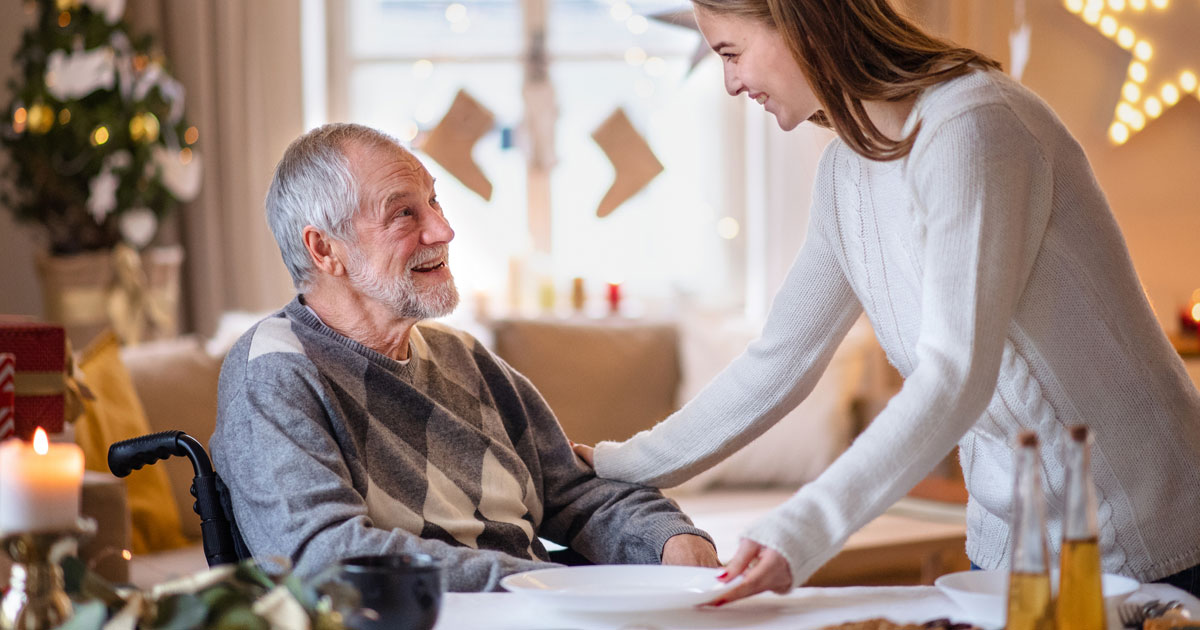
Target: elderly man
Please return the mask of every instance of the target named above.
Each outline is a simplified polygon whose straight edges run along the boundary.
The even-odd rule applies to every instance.
[[[551,411],[529,381],[462,331],[420,320],[449,314],[459,301],[449,266],[448,245],[454,235],[436,198],[433,178],[414,156],[389,137],[360,125],[338,124],[321,127],[295,140],[279,162],[266,201],[268,221],[300,295],[246,333],[226,357],[220,380],[218,422],[211,449],[229,489],[241,532],[255,555],[290,557],[299,573],[307,576],[346,556],[421,551],[441,559],[451,590],[492,590],[503,575],[551,565],[538,536],[566,545],[593,562],[718,565],[712,543],[668,500],[650,488],[599,479],[577,459]]]

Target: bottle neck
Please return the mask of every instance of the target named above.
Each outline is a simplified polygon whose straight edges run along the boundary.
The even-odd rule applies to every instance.
[[[1014,492],[1013,523],[1013,541],[1011,569],[1013,573],[1044,573],[1048,571],[1047,546],[1046,542],[1043,489],[1041,484],[1040,463],[1037,453],[1036,447],[1018,447],[1015,459],[1016,476]]]
[[[1090,460],[1090,449],[1086,441],[1067,440],[1065,448],[1066,482],[1066,510],[1064,515],[1063,534],[1064,540],[1087,540],[1097,538],[1098,533],[1096,492],[1091,473]]]

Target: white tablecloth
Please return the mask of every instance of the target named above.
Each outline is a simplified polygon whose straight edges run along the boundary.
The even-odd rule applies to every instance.
[[[839,588],[800,588],[785,596],[766,594],[717,608],[648,613],[574,613],[558,612],[534,605],[518,595],[506,593],[446,594],[436,630],[661,630],[752,629],[805,630],[848,621],[885,617],[897,622],[922,622],[941,617],[967,621],[967,615],[935,587],[843,587]],[[1200,601],[1181,590],[1167,585],[1144,585],[1126,601],[1181,600],[1194,617],[1200,617]],[[1109,619],[1110,630],[1121,628],[1115,619]]]

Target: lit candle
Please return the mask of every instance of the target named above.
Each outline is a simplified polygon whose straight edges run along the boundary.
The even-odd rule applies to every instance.
[[[15,439],[0,443],[0,532],[27,532],[60,530],[74,527],[79,517],[84,461],[82,450],[76,444],[49,444],[45,430],[39,427],[35,433],[32,445]]]

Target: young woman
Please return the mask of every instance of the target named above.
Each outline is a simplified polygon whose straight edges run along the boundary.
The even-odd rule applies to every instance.
[[[967,556],[984,569],[1008,566],[1013,440],[1021,429],[1037,430],[1042,439],[1052,545],[1057,547],[1063,509],[1064,470],[1057,454],[1067,426],[1086,423],[1094,434],[1093,471],[1098,490],[1103,569],[1146,581],[1167,580],[1196,594],[1200,541],[1200,396],[1160,328],[1142,292],[1117,224],[1080,147],[1046,104],[1006,75],[987,57],[930,36],[896,13],[885,0],[693,0],[701,32],[723,61],[727,91],[759,102],[787,131],[808,119],[838,132],[819,162],[808,237],[775,301],[761,337],[679,412],[625,442],[597,444],[593,463],[601,476],[668,487],[695,475],[759,436],[808,394],[853,321],[865,311],[888,358],[906,379],[902,388],[870,426],[822,475],[747,530],[726,574],[745,578],[726,600],[798,586],[838,550],[847,537],[902,496],[958,443],[969,494]],[[591,448],[578,447],[579,454],[593,462]]]

